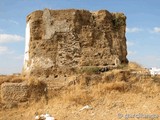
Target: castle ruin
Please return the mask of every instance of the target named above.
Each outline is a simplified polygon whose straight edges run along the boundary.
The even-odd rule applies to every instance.
[[[64,74],[62,75],[70,74],[74,74],[74,70],[80,68],[84,66],[103,66],[114,65],[117,63],[127,63],[128,61],[126,57],[127,53],[126,39],[125,35],[126,29],[126,16],[122,13],[111,13],[106,10],[102,10],[95,12],[91,12],[87,10],[78,10],[74,9],[60,10],[53,10],[46,9],[33,12],[27,16],[26,37],[26,41],[25,54],[24,61],[23,74],[27,75],[40,76],[44,76],[48,77],[52,75],[57,75]]]

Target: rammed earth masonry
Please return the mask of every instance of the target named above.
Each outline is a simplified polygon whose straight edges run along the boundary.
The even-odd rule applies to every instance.
[[[91,12],[87,10],[77,10],[73,9],[63,10],[52,10],[47,9],[36,11],[27,16],[26,39],[26,45],[25,56],[24,61],[23,74],[27,75],[38,76],[43,76],[47,77],[53,75],[67,75],[74,74],[74,71],[84,66],[102,66],[115,65],[115,61],[118,61],[118,63],[127,63],[128,61],[126,57],[127,53],[126,39],[125,35],[126,25],[126,16],[122,13],[111,13],[106,10],[102,10],[95,12]]]

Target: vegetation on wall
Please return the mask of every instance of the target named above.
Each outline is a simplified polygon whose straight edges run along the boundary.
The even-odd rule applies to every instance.
[[[124,14],[118,13],[120,14],[113,14],[113,19],[112,20],[114,29],[117,30],[122,26],[125,25],[126,16]]]

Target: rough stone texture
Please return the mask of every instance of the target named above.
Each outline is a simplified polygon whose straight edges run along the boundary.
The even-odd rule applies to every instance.
[[[2,102],[6,103],[13,102],[24,102],[28,100],[28,86],[26,84],[22,83],[3,83],[1,86],[1,96]]]
[[[92,12],[85,10],[77,10],[73,9],[63,10],[52,10],[46,9],[42,11],[40,10],[34,12],[27,16],[27,23],[29,31],[29,36],[29,40],[27,43],[25,54],[25,60],[23,72],[26,75],[44,76],[49,77],[50,75],[69,74],[74,74],[74,70],[83,66],[103,66],[114,65],[118,63],[126,63],[128,62],[126,57],[127,53],[125,32],[126,26],[126,16],[122,13],[111,13],[106,10],[101,10],[96,12]]]

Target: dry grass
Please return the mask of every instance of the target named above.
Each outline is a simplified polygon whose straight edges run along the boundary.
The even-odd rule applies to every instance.
[[[106,84],[100,83],[98,86],[98,91],[105,93],[108,91],[112,91],[115,90],[120,92],[124,92],[128,91],[128,90],[130,86],[130,85],[123,81],[117,82],[118,81],[110,83],[104,83]]]
[[[29,77],[27,80],[27,84],[30,86],[38,86],[43,83],[42,82],[42,81],[39,80],[35,77]]]
[[[47,86],[43,82],[33,77],[28,79],[28,85],[32,87],[30,92],[33,93],[31,97],[35,99],[35,101],[31,103],[29,108],[25,109],[20,109],[19,113],[26,115],[29,119],[33,119],[29,116],[33,116],[35,112],[44,113],[48,111],[58,119],[63,120],[77,119],[78,120],[83,119],[101,119],[103,120],[112,118],[117,119],[117,109],[121,114],[121,112],[126,113],[126,110],[135,113],[141,113],[147,110],[143,106],[147,107],[153,114],[158,109],[159,101],[158,103],[159,98],[160,86],[160,77],[158,76],[155,77],[145,76],[137,71],[144,70],[141,66],[137,64],[132,62],[128,66],[124,66],[121,68],[98,74],[93,74],[95,73],[89,74],[85,73],[78,76],[74,84],[67,86],[62,89],[56,90],[51,90],[46,93],[43,89]],[[86,105],[91,105],[94,109],[90,111],[81,112],[77,112],[81,108]],[[9,112],[10,118],[16,118],[14,117],[21,118],[13,114],[18,112],[16,108],[15,113],[14,110]],[[92,118],[90,114],[95,114]],[[152,99],[149,99],[151,95]],[[155,104],[153,106],[153,100]]]
[[[65,102],[74,102],[72,103],[79,105],[77,104],[82,105],[90,104],[92,102],[93,98],[92,94],[91,96],[88,90],[85,90],[84,87],[83,89],[81,85],[79,85],[75,87],[68,88],[67,91],[62,94],[61,97]]]
[[[20,75],[19,76],[15,75],[1,75],[0,78],[0,85],[4,83],[5,82],[19,83],[25,81],[26,79],[26,78]]]
[[[118,92],[122,94],[125,93],[133,93],[137,94],[138,93],[151,94],[160,92],[160,84],[156,82],[149,76],[143,76],[143,74],[139,73],[131,73],[134,71],[130,69],[134,68],[136,72],[137,71],[140,69],[144,69],[139,66],[139,65],[132,63],[131,64],[128,68],[129,69],[117,69],[109,71],[105,73],[97,74],[93,75],[95,74],[90,75],[86,74],[81,75],[78,81],[80,81],[75,85],[71,86],[65,90],[64,94],[61,96],[63,100],[68,101],[66,102],[71,102],[82,105],[89,104],[91,104],[95,99],[99,99],[100,97],[104,97],[109,93],[114,92]]]
[[[129,61],[128,66],[129,69],[138,70],[145,69],[142,67],[143,66],[135,62],[130,62]]]
[[[41,81],[34,77],[30,77],[29,79],[28,77],[27,83],[29,87],[30,91],[29,89],[30,98],[31,102],[33,100],[37,102],[41,100],[41,99],[45,99],[45,102],[48,102],[48,98],[47,93],[48,92],[46,88],[47,88],[47,85],[42,81]]]

